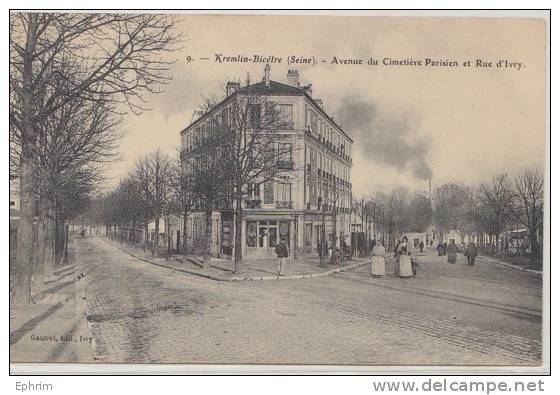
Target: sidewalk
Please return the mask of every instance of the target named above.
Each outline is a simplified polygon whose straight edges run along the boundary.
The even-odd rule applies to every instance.
[[[46,284],[43,292],[33,296],[33,305],[10,305],[10,362],[93,362],[93,357],[90,337],[85,312],[85,301],[78,276],[80,272],[76,265],[78,260],[74,243],[70,242],[69,247],[69,260],[70,264],[56,269],[54,279]]]
[[[483,255],[479,255],[478,259],[484,260],[493,263],[518,270],[539,274],[542,274],[542,266],[534,263],[528,260],[518,259],[511,259],[491,256]]]
[[[298,259],[288,258],[285,276],[278,276],[278,259],[272,258],[250,259],[244,260],[242,272],[237,274],[233,273],[234,261],[212,257],[210,261],[210,266],[207,270],[203,270],[200,256],[189,255],[184,263],[184,257],[179,255],[172,255],[168,260],[164,257],[153,257],[150,251],[145,252],[140,248],[131,247],[125,244],[103,238],[107,242],[126,253],[147,263],[218,281],[248,281],[294,279],[319,277],[341,272],[367,264],[371,260],[363,258],[356,259],[335,265],[320,266],[320,258],[304,258]]]
[[[486,255],[480,252],[476,260],[478,262],[482,262],[499,265],[513,269],[532,273],[537,274],[542,274],[542,265],[538,264],[525,259],[512,257],[501,257]],[[428,255],[437,255],[437,251],[433,249],[426,249],[423,254],[416,253],[417,256]],[[458,262],[461,262],[461,260],[466,259],[463,253],[458,253]]]

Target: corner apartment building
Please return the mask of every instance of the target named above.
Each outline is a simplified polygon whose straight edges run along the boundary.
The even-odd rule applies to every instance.
[[[259,95],[276,105],[283,119],[283,129],[277,131],[285,137],[277,144],[285,144],[278,150],[283,153],[277,163],[281,171],[280,176],[273,181],[267,181],[248,186],[249,194],[243,201],[242,242],[244,257],[265,257],[274,255],[274,248],[281,238],[287,241],[291,256],[313,255],[317,253],[323,227],[327,240],[340,236],[349,237],[352,194],[351,174],[353,139],[326,113],[322,100],[312,97],[312,85],[300,86],[298,71],[289,69],[285,84],[270,80],[270,68],[267,64],[262,81],[244,86],[231,82],[227,84],[226,97],[212,109],[181,131],[181,148],[185,157],[203,141],[200,137],[210,129],[215,116],[226,116],[235,95]],[[217,255],[231,255],[234,238],[232,204],[225,204],[212,214],[212,233],[211,253]],[[204,233],[203,217],[202,213],[192,216],[187,225],[189,242],[194,246]]]

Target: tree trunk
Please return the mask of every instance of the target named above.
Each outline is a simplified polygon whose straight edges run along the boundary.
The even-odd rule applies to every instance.
[[[148,224],[146,221],[144,224],[144,241],[143,245],[144,251],[145,253],[148,247],[149,239],[148,228]]]
[[[63,223],[61,223],[61,217],[59,209],[55,209],[55,216],[54,220],[55,226],[54,239],[55,237],[54,249],[55,249],[54,253],[55,259],[54,264],[56,265],[60,263],[63,257],[64,249],[64,234]]]
[[[187,261],[187,255],[188,251],[187,246],[187,233],[186,235],[187,229],[187,220],[188,214],[186,210],[183,213],[183,220],[182,233],[183,231],[182,240],[182,252],[184,256],[183,262],[186,263]]]
[[[167,219],[165,221],[166,230],[167,248],[167,253],[166,257],[168,261],[171,255],[171,230],[170,221],[171,220]]]
[[[31,281],[31,298],[33,302],[33,296],[40,292],[42,289],[42,281],[39,283],[41,277],[39,273],[40,261],[40,245],[41,241],[39,236],[41,225],[38,216],[35,216],[33,222],[33,248],[34,252],[33,257],[33,263]]]
[[[37,23],[37,15],[30,14],[25,51],[22,57],[23,62],[22,79],[22,128],[20,172],[20,216],[17,237],[17,255],[14,281],[10,298],[11,304],[31,304],[31,282],[34,252],[33,245],[33,219],[35,208],[33,189],[34,184],[33,169],[35,158],[33,151],[35,140],[32,80],[33,72],[32,60],[30,54],[34,52],[36,40]]]
[[[243,210],[241,204],[241,198],[237,199],[236,200],[235,217],[234,232],[235,230],[234,253],[234,273],[240,273],[242,269],[243,262],[242,253],[242,220]]]
[[[153,253],[155,256],[159,256],[160,249],[159,248],[159,226],[160,218],[158,215],[155,219],[155,231],[154,244]]]
[[[533,258],[538,258],[540,255],[540,251],[537,240],[536,232],[532,231],[534,232],[530,232],[530,247],[531,251],[530,252],[530,256]]]
[[[53,214],[52,209],[50,206],[47,210],[46,221],[45,245],[44,260],[44,278],[49,279],[53,276],[55,259],[55,225],[53,219]]]
[[[65,220],[63,228],[64,230],[64,248],[63,259],[63,263],[66,264],[68,263],[68,251],[69,231],[69,225]]]
[[[336,264],[336,258],[337,254],[335,253],[336,249],[337,235],[337,221],[336,208],[335,208],[332,214],[333,232],[333,238],[331,244],[332,253],[331,256],[331,264]],[[368,243],[367,228],[367,219],[366,222],[366,233],[365,231],[366,239],[366,250],[367,248]]]
[[[46,246],[48,242],[46,238],[47,228],[46,230],[47,224],[46,217],[47,209],[43,203],[41,206],[41,213],[37,231],[37,245],[34,263],[32,278],[32,296],[37,294],[43,289],[44,279],[44,269]]]
[[[15,274],[11,297],[11,304],[31,304],[31,281],[33,269],[34,254],[33,225],[34,200],[33,195],[33,172],[31,158],[24,159],[27,155],[23,154],[24,149],[22,146],[22,161],[20,171],[20,217],[18,226],[17,241],[17,256]]]
[[[212,223],[211,218],[212,214],[212,210],[207,208],[205,212],[205,233],[204,237],[203,256],[203,269],[208,269],[210,265],[210,251],[212,231]]]

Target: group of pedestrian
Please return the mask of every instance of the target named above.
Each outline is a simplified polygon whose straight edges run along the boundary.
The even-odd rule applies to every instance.
[[[405,278],[414,276],[416,270],[415,266],[416,264],[411,257],[411,253],[409,252],[408,241],[406,236],[396,245],[394,253],[395,258],[394,271],[394,275],[398,277],[403,277]],[[377,240],[372,250],[371,273],[372,276],[377,278],[385,275],[385,258],[386,252],[385,247],[381,240]]]
[[[459,247],[456,245],[454,240],[451,240],[449,245],[439,242],[438,247],[437,245],[438,256],[447,256],[447,262],[451,264],[456,264],[458,254],[460,251]],[[467,244],[466,248],[463,246],[464,252],[464,256],[467,257],[467,261],[469,266],[473,266],[475,262],[475,259],[478,255],[478,247],[472,241]]]
[[[394,275],[398,277],[415,277],[418,266],[417,262],[412,258],[409,250],[407,237],[405,236],[397,244],[394,251],[395,260],[394,269]],[[385,258],[386,252],[384,244],[379,239],[375,244],[372,250],[371,271],[371,276],[378,278],[385,275]],[[456,264],[458,255],[460,251],[459,247],[455,243],[452,239],[449,245],[440,242],[437,247],[438,256],[447,256],[448,263],[452,264]],[[478,255],[478,249],[474,242],[470,241],[464,249],[464,254],[467,260],[469,266],[473,266]],[[423,253],[424,245],[422,241],[418,246]]]

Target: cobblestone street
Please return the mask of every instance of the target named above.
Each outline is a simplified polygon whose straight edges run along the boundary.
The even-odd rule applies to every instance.
[[[504,267],[480,260],[472,268],[461,262],[453,267],[430,252],[420,258],[420,271],[415,279],[392,278],[392,259],[387,260],[387,276],[379,279],[370,278],[367,265],[343,273],[319,278],[279,281],[218,282],[155,266],[132,257],[101,239],[87,238],[77,242],[79,269],[85,274],[88,324],[93,340],[94,356],[99,362],[317,364],[388,365],[541,365],[542,292],[540,275]]]

